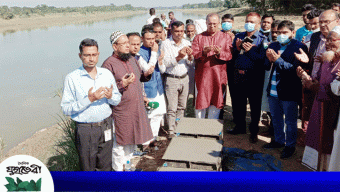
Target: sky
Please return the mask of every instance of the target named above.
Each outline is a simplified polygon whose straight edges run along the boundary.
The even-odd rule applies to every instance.
[[[15,6],[22,7],[26,6],[27,7],[34,7],[38,5],[45,4],[49,6],[62,7],[82,7],[94,5],[94,6],[109,5],[112,3],[117,6],[126,4],[130,4],[135,7],[140,7],[138,6],[147,7],[156,7],[160,6],[164,7],[179,6],[190,3],[190,4],[203,3],[207,3],[210,1],[208,0],[170,0],[172,1],[166,0],[111,0],[57,0],[0,0],[0,5],[2,6],[7,5],[5,6],[11,7]]]

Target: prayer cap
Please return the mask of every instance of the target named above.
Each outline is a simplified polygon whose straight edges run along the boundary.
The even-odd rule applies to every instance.
[[[335,26],[332,30],[332,31],[338,33],[336,34],[340,35],[340,26]]]
[[[116,31],[112,33],[110,37],[111,44],[113,44],[117,41],[120,36],[125,35],[120,31]]]

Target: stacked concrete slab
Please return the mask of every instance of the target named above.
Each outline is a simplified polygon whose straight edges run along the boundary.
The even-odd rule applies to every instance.
[[[179,121],[176,132],[178,136],[172,139],[162,159],[165,160],[167,167],[161,167],[159,171],[220,171],[222,144],[223,121],[219,120],[205,119],[187,118],[183,118]]]

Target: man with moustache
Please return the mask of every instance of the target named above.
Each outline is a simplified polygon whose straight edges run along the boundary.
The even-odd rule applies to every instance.
[[[153,30],[154,27],[151,25],[145,25],[142,29],[142,39],[143,45],[140,49],[139,53],[140,57],[138,59],[138,63],[142,70],[143,71],[148,71],[152,68],[152,77],[149,81],[144,83],[144,88],[146,95],[147,99],[151,102],[159,102],[159,107],[149,112],[148,117],[150,120],[150,124],[153,134],[154,138],[143,145],[148,145],[149,143],[154,141],[158,135],[158,134],[163,116],[166,112],[166,107],[164,95],[164,91],[162,79],[161,74],[161,70],[164,74],[165,68],[164,64],[160,65],[157,61],[159,54],[158,44],[155,41],[155,33]]]
[[[261,24],[260,33],[265,36],[268,37],[270,36],[271,28],[272,23],[276,20],[275,19],[273,15],[269,14],[266,14],[262,16],[261,20]]]
[[[325,43],[326,45],[326,38],[328,34],[333,28],[339,24],[339,16],[336,11],[332,10],[325,10],[319,17],[319,23],[320,31],[312,34],[310,38],[310,45],[309,50],[307,54],[309,59],[305,62],[308,64],[302,67],[307,74],[311,76],[312,79],[315,79],[320,68],[321,64],[321,55],[325,52],[326,48]],[[304,86],[303,89],[302,113],[302,119],[303,123],[302,127],[305,132],[307,131],[308,124],[315,95],[315,91],[311,90]],[[301,69],[298,73],[298,77],[302,78],[301,74]]]
[[[165,40],[166,38],[165,30],[163,28],[161,23],[157,22],[156,22],[152,24],[154,33],[155,33],[155,40],[159,47],[160,49],[161,42]]]
[[[255,12],[251,12],[246,16],[245,25],[246,32],[244,32],[237,34],[233,43],[233,62],[235,67],[234,76],[234,81],[235,87],[234,91],[233,112],[233,118],[236,125],[234,129],[228,132],[230,134],[246,134],[246,122],[245,120],[247,100],[248,98],[251,110],[251,122],[249,127],[250,133],[249,140],[251,143],[255,143],[259,140],[257,135],[259,130],[258,124],[260,120],[261,110],[262,90],[263,92],[264,72],[265,51],[263,43],[268,39],[258,31],[260,24],[261,18],[259,14]],[[248,42],[242,40],[247,38],[251,38]]]
[[[119,31],[111,33],[110,40],[115,53],[104,61],[102,67],[109,69],[115,77],[118,88],[122,95],[122,98],[120,104],[112,108],[112,112],[114,117],[115,134],[114,135],[114,143],[112,153],[113,158],[112,161],[112,168],[117,171],[123,171],[123,165],[130,160],[137,144],[141,144],[152,139],[153,137],[150,125],[149,123],[144,105],[144,101],[142,93],[142,86],[141,82],[145,82],[151,79],[151,75],[146,77],[140,68],[136,60],[129,52],[130,45],[129,40],[126,35]]]
[[[97,42],[92,39],[85,39],[80,43],[79,50],[80,48],[79,58],[82,60],[83,64],[80,68],[72,72],[66,76],[61,104],[62,109],[65,115],[69,115],[76,122],[75,139],[75,143],[79,156],[80,167],[82,171],[111,171],[112,153],[112,112],[110,105],[118,105],[121,99],[121,95],[117,89],[116,82],[111,72],[106,69],[95,66],[97,65],[99,55]]]
[[[196,35],[196,31],[194,23],[188,23],[187,25],[186,23],[185,35],[185,39],[189,41],[191,42],[189,43],[192,43]]]
[[[278,42],[271,43],[266,52],[266,56],[265,65],[267,69],[271,68],[270,80],[267,89],[266,93],[268,96],[269,105],[273,123],[274,131],[274,139],[269,143],[263,146],[265,149],[280,148],[284,148],[280,157],[282,159],[286,159],[294,155],[297,136],[298,103],[300,102],[301,98],[302,87],[301,82],[295,71],[296,71],[297,67],[304,64],[295,57],[296,54],[301,54],[299,50],[307,51],[307,46],[293,38],[295,34],[294,23],[285,19],[278,26],[278,36],[277,38]]]
[[[221,109],[225,106],[225,101],[223,98],[223,94],[225,93],[227,81],[227,62],[232,58],[231,49],[231,37],[227,34],[219,31],[218,27],[220,23],[220,19],[217,13],[211,13],[206,16],[207,31],[204,32],[196,36],[192,44],[192,48],[195,59],[195,78],[197,93],[195,108],[196,108],[196,118],[205,118],[206,110],[209,110],[208,115],[208,119],[218,119]]]
[[[184,30],[184,24],[180,21],[176,21],[171,24],[171,29],[172,37],[169,38],[162,42],[161,49],[164,53],[164,57],[163,62],[166,67],[165,76],[165,90],[167,101],[168,106],[167,113],[167,118],[169,129],[169,138],[175,137],[175,133],[178,120],[184,117],[184,111],[186,108],[189,88],[189,84],[188,69],[192,62],[194,58],[192,54],[192,50],[190,47],[191,43],[183,38]]]

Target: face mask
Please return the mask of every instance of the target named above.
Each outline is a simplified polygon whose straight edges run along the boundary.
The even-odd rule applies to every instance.
[[[222,29],[225,31],[229,31],[232,27],[232,23],[228,22],[223,22],[222,25]]]
[[[320,30],[320,28],[316,28],[318,29],[312,30],[313,33],[321,31]]]
[[[253,32],[255,29],[255,24],[251,23],[245,23],[245,26],[244,27],[247,32]]]
[[[277,41],[281,44],[285,44],[289,42],[290,40],[288,35],[280,34],[282,35],[278,35],[277,37]]]
[[[265,31],[261,28],[261,30],[260,28],[261,32],[265,33],[269,33],[271,30],[270,29]]]

